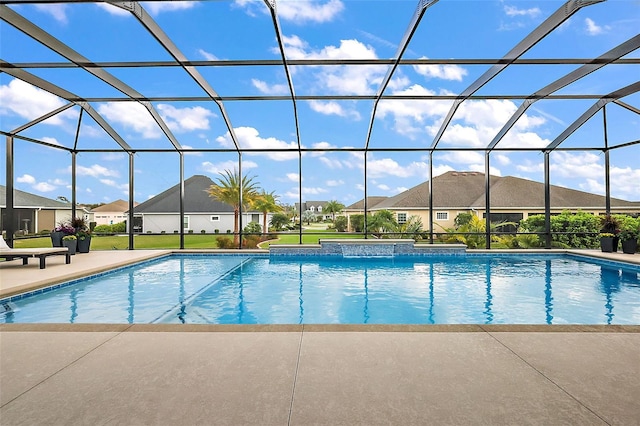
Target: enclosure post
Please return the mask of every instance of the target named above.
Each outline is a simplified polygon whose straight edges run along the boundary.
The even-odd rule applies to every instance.
[[[607,120],[606,117],[606,105],[604,105],[602,109],[603,111],[603,119],[604,141],[605,151],[604,149],[605,159],[605,193],[606,213],[608,216],[611,212],[611,205],[610,182],[610,162],[608,142]]]
[[[179,247],[181,250],[184,249],[184,199],[185,195],[184,184],[184,156],[183,152],[179,152],[179,171],[180,175],[179,177],[180,181],[179,190],[179,195],[180,199],[179,201],[180,217],[180,240]]]
[[[77,202],[76,195],[76,163],[77,151],[71,151],[72,158],[71,165],[71,192],[72,190],[71,199],[72,208],[71,211],[71,219],[76,218],[76,206]]]
[[[550,151],[544,151],[544,183],[545,215],[545,249],[551,249],[551,230],[550,217],[551,219],[550,206],[551,201],[550,198]]]
[[[298,151],[299,158],[298,169],[299,191],[299,208],[298,215],[300,224],[298,234],[299,232],[299,244],[303,244],[302,229],[302,152]]]
[[[243,222],[242,218],[243,214],[243,189],[242,166],[242,153],[240,152],[238,153],[239,175],[239,180],[238,184],[239,188],[239,216],[238,221],[239,219],[238,240],[238,248],[241,249],[242,247],[242,234]]]
[[[430,240],[430,244],[434,244],[433,223],[433,150],[431,150],[429,154],[429,183],[428,187],[429,193],[429,226]]]
[[[367,151],[365,150],[363,155],[364,161],[363,167],[364,175],[364,193],[363,216],[363,225],[364,239],[368,239],[367,212],[368,208],[367,195],[368,188],[367,183]]]
[[[128,220],[127,218],[128,228],[128,250],[134,250],[133,220],[134,214],[134,152],[129,152],[129,194],[128,199],[129,203]]]
[[[489,249],[491,248],[491,228],[490,213],[491,209],[490,204],[490,153],[488,150],[485,154],[485,216],[485,228],[486,248]]]
[[[14,236],[15,228],[14,223],[15,219],[14,202],[14,140],[13,136],[6,136],[6,196],[5,219],[2,224],[4,229],[6,230],[6,241],[9,247],[13,248]]]

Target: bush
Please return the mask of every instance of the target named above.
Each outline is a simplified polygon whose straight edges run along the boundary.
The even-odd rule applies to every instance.
[[[122,233],[126,232],[126,222],[121,222],[111,225],[112,229],[112,231],[118,233]]]
[[[336,231],[341,232],[345,232],[347,228],[347,217],[343,216],[337,216],[335,220],[334,224]]]
[[[98,225],[94,228],[94,232],[97,233],[111,233],[113,232],[112,227],[111,225]]]
[[[146,231],[147,234],[151,234],[153,232],[151,231]]]
[[[216,240],[218,248],[225,249],[235,248],[233,240],[229,237],[223,236],[219,237]]]
[[[257,248],[257,246],[261,241],[261,240],[260,236],[256,235],[251,235],[244,238],[242,246],[245,248],[249,249],[253,249]]]
[[[159,233],[164,234],[167,232],[164,230],[163,230]]]
[[[191,229],[187,231],[189,232],[187,233],[192,234],[194,232],[193,229]]]
[[[47,235],[51,233],[51,231],[49,230],[44,229],[38,233],[42,235]]]
[[[246,225],[243,231],[244,233],[249,234],[260,234],[262,231],[261,226],[259,223],[255,222],[250,222],[250,223]]]
[[[206,232],[207,231],[203,229],[199,232],[201,232],[201,234],[205,234]]]
[[[220,233],[219,232],[219,229],[215,229],[214,232],[216,234]]]

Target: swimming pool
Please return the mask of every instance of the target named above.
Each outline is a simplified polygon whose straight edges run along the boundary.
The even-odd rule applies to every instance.
[[[470,254],[465,256],[432,256],[358,259],[322,257],[270,257],[266,255],[209,255],[175,254],[110,272],[41,290],[0,300],[3,311],[0,322],[11,323],[195,323],[222,324],[613,324],[640,324],[640,267],[617,262],[593,260],[581,256],[553,255]]]

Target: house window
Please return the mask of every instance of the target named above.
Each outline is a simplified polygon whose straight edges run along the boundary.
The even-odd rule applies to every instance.
[[[210,216],[210,221],[215,222],[220,221],[220,217],[219,216],[215,216],[214,215]]]
[[[311,206],[309,209],[309,211],[314,212],[315,212],[315,206]]]
[[[322,206],[318,206],[318,212],[322,212]]]
[[[397,220],[398,224],[403,224],[407,222],[407,213],[397,213]]]
[[[189,229],[189,216],[184,216],[183,221],[183,229]]]
[[[448,220],[449,218],[449,213],[447,212],[436,212],[436,220]]]

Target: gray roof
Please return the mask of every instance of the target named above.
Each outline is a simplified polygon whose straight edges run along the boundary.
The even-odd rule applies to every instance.
[[[367,198],[367,208],[370,209],[377,206],[380,203],[390,198],[386,196],[371,196]],[[345,210],[364,210],[364,199],[357,202],[350,205],[345,208]]]
[[[485,208],[485,174],[478,172],[461,172],[451,171],[433,178],[433,202],[435,208]],[[545,204],[544,199],[544,184],[526,179],[511,176],[503,177],[490,175],[490,192],[492,208],[520,208],[543,209]],[[592,208],[601,209],[605,207],[605,197],[577,190],[550,185],[551,205],[554,209],[565,209]],[[369,204],[369,209],[425,208],[429,207],[429,182],[427,181],[392,197],[386,198],[374,206]],[[611,206],[618,208],[640,209],[640,202],[632,202],[611,197]],[[362,200],[353,206],[363,204]]]
[[[71,204],[62,202],[37,195],[14,189],[14,207],[19,208],[33,208],[56,209],[67,209],[71,210]],[[0,184],[0,207],[5,208],[6,206],[6,186]]]
[[[214,182],[209,177],[202,175],[194,175],[184,181],[184,209],[185,213],[224,213],[228,212],[233,213],[234,210],[232,206],[209,196],[207,191]],[[134,213],[178,213],[180,209],[179,183],[167,190],[140,204],[134,208]]]

